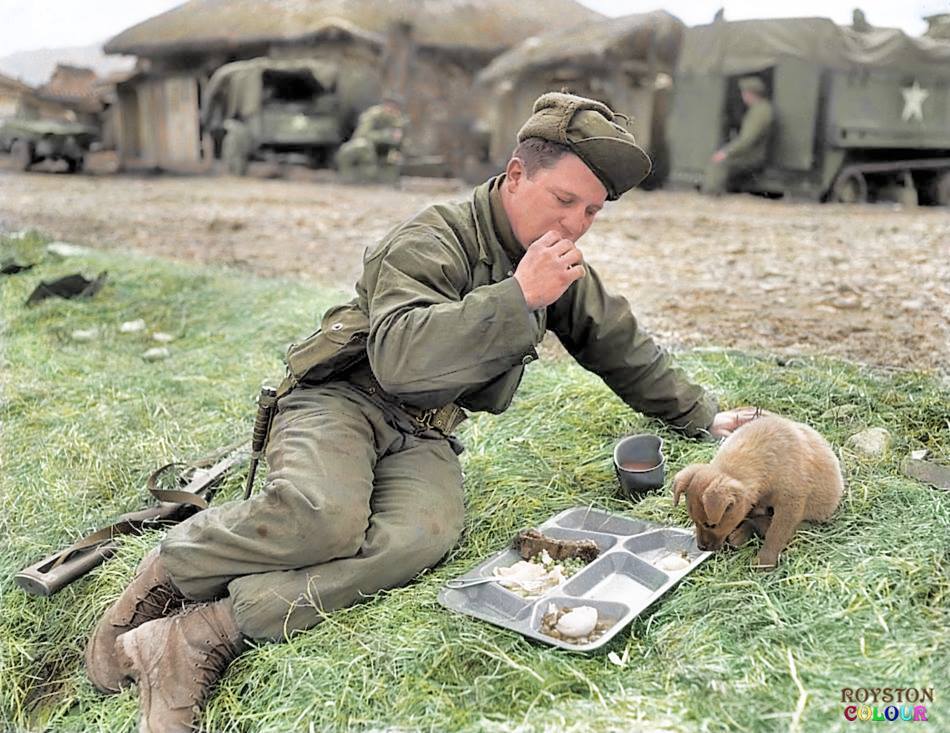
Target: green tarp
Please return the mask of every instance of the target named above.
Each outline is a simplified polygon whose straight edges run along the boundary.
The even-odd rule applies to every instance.
[[[822,18],[793,18],[722,22],[687,29],[677,71],[678,75],[737,74],[759,70],[773,65],[781,58],[793,57],[815,62],[822,66],[845,69],[856,66],[897,67],[905,69],[938,71],[950,76],[950,42],[927,38],[913,38],[896,29],[874,29],[869,32],[861,33]]]

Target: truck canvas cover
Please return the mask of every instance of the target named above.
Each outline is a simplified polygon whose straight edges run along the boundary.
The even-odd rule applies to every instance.
[[[774,65],[780,58],[797,57],[829,68],[846,69],[855,65],[897,67],[910,72],[940,71],[946,74],[950,56],[950,43],[929,38],[911,38],[898,29],[875,29],[864,34],[822,18],[794,18],[727,22],[688,28],[677,70],[679,75],[700,75],[713,74],[732,75],[755,71]]]

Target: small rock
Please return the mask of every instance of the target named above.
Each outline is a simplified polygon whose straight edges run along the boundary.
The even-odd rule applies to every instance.
[[[172,342],[176,338],[172,335],[167,333],[161,332],[156,332],[152,334],[152,339],[160,343],[168,343]]]
[[[886,452],[890,444],[891,436],[887,430],[879,427],[874,427],[855,434],[849,437],[846,444],[853,449],[870,457],[880,457]]]
[[[842,309],[854,309],[862,307],[862,302],[859,296],[843,296],[835,299],[832,304],[835,308]]]
[[[89,329],[78,329],[71,332],[71,337],[74,341],[81,342],[90,342],[96,340],[99,334],[98,329],[94,327]]]
[[[901,301],[901,308],[906,311],[917,311],[923,308],[924,304],[922,300],[916,299],[910,299]]]
[[[929,454],[929,449],[923,449],[911,451],[910,455],[910,459],[919,461],[927,458]]]
[[[167,347],[156,347],[147,350],[142,354],[142,358],[146,361],[151,362],[167,359],[172,354]]]
[[[143,331],[146,327],[145,321],[141,319],[136,319],[138,320],[124,322],[120,325],[119,330],[122,333],[134,333]]]
[[[909,458],[905,458],[901,466],[901,470],[906,476],[939,489],[950,490],[950,467],[913,457],[917,454],[922,452],[926,454],[926,451],[914,451]]]
[[[51,254],[62,257],[67,257],[80,256],[89,253],[89,249],[73,244],[60,241],[56,241],[47,245],[46,251]]]

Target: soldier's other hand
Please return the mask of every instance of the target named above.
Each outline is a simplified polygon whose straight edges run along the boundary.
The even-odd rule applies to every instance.
[[[546,307],[556,301],[572,283],[583,277],[586,273],[583,263],[583,255],[571,240],[563,238],[556,232],[549,231],[530,245],[513,275],[520,285],[529,308],[534,310]]]
[[[726,152],[720,149],[715,152],[712,157],[713,162],[717,163],[721,162],[725,160],[727,156]]]
[[[748,406],[717,413],[709,430],[710,434],[716,438],[726,438],[743,425],[759,417],[771,415],[772,413],[758,407]]]

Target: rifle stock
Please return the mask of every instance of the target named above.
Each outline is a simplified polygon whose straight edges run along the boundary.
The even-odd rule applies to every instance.
[[[217,488],[228,472],[248,459],[248,445],[244,445],[230,450],[224,458],[205,470],[193,465],[195,472],[184,487],[174,490],[159,489],[155,486],[158,476],[178,464],[169,464],[157,470],[149,477],[148,488],[151,494],[160,500],[158,505],[122,515],[112,524],[85,536],[69,547],[40,560],[17,573],[15,583],[28,594],[49,597],[110,558],[118,548],[117,537],[124,534],[136,534],[177,523],[207,507]]]

